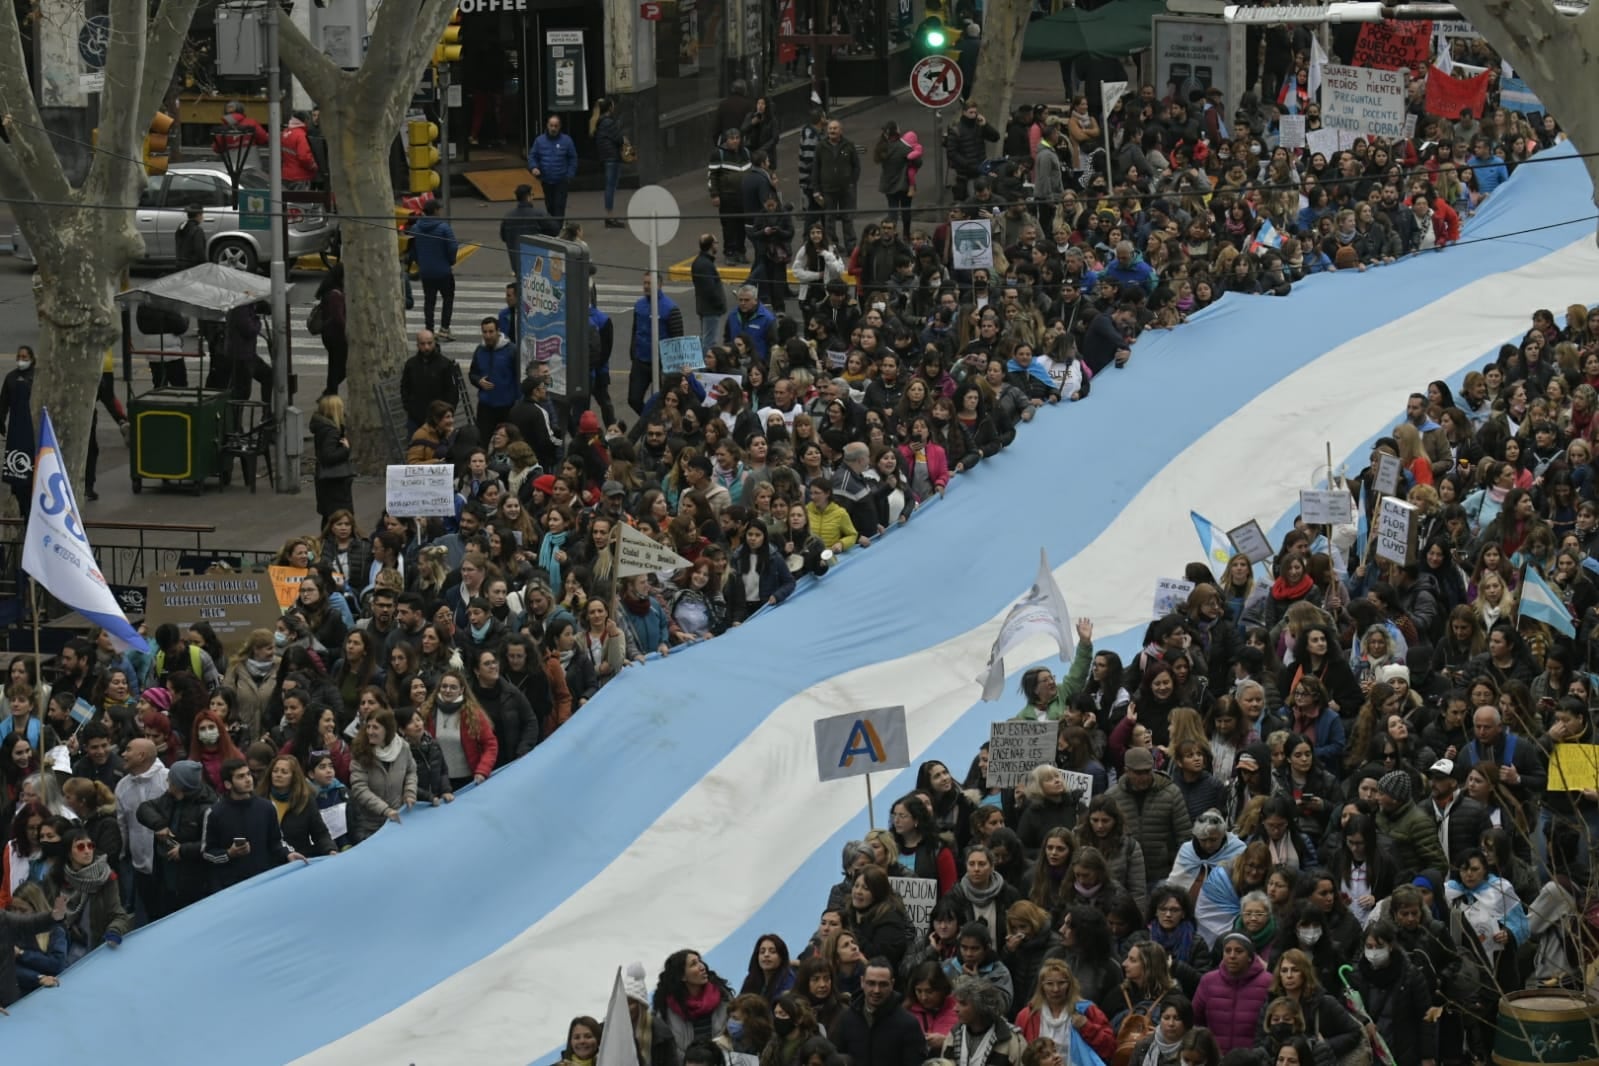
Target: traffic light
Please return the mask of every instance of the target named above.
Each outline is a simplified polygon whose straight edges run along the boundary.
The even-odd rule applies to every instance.
[[[936,16],[929,16],[920,26],[917,35],[918,42],[923,52],[930,55],[940,53],[945,49],[948,37],[946,29],[941,19]]]
[[[171,130],[175,124],[174,117],[164,112],[158,112],[151,122],[143,143],[142,156],[147,174],[152,176],[166,173],[169,161],[169,142]]]
[[[407,123],[408,148],[409,190],[415,193],[433,192],[442,186],[442,177],[436,168],[441,162],[441,154],[437,143],[440,133],[438,125],[425,119],[413,119]]]
[[[449,23],[444,30],[439,43],[434,50],[432,62],[435,66],[459,61],[462,57],[463,51],[461,42],[462,30],[462,19],[459,9],[455,10]]]

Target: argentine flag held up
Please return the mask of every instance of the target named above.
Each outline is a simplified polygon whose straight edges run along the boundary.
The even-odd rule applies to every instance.
[[[59,448],[47,408],[41,414],[40,446],[34,463],[33,500],[25,537],[22,568],[36,581],[60,601],[104,629],[117,649],[148,651],[148,645],[127,620],[94,559],[67,473],[61,464]]]
[[[1047,553],[1041,550],[1039,571],[1031,588],[1008,612],[992,649],[987,671],[976,679],[983,687],[982,700],[992,702],[1003,696],[1005,678],[1004,655],[1035,634],[1053,639],[1058,648],[1059,657],[1064,661],[1072,658],[1075,648],[1069,611],[1048,563]]]
[[[1226,532],[1195,512],[1191,511],[1191,518],[1215,577],[1220,580],[1224,577],[1229,561],[1236,550]]]
[[[1546,624],[1569,638],[1574,638],[1576,634],[1575,626],[1569,610],[1559,594],[1533,565],[1525,568],[1520,596],[1519,607],[1521,615]]]

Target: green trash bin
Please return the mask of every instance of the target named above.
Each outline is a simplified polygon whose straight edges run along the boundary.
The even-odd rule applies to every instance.
[[[188,483],[197,493],[208,479],[221,476],[221,448],[228,397],[226,391],[162,388],[135,397],[129,402],[131,483],[133,492],[141,493],[144,479]]]

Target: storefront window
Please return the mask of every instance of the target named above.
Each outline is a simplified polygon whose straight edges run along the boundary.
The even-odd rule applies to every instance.
[[[729,0],[669,0],[662,4],[662,17],[656,24],[656,57],[661,113],[664,117],[679,109],[720,100],[730,79],[725,77],[730,53],[727,45],[737,28],[729,18]]]

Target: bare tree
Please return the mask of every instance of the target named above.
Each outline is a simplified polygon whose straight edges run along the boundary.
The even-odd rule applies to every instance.
[[[1002,131],[1011,114],[1017,74],[1021,68],[1023,45],[1028,25],[1029,5],[1023,0],[993,0],[984,9],[982,36],[971,99],[977,103],[982,113]]]
[[[1599,51],[1599,14],[1591,5],[1573,17],[1558,12],[1551,0],[1458,0],[1456,5],[1501,57],[1507,59],[1544,105],[1547,111],[1557,116],[1569,138],[1585,153],[1599,151],[1599,110],[1591,107],[1591,83],[1575,72],[1586,70]],[[1599,156],[1590,154],[1583,160],[1596,187],[1599,191]]]
[[[133,214],[144,178],[141,150],[144,133],[161,106],[196,9],[197,0],[163,0],[152,15],[148,0],[109,0],[110,28],[100,100],[97,146],[84,179],[74,187],[45,128],[27,74],[19,21],[14,17],[0,18],[0,97],[8,109],[3,118],[6,139],[0,142],[0,194],[5,196],[38,266],[34,284],[39,333],[39,360],[31,396],[36,420],[39,407],[49,406],[66,467],[80,483],[87,456],[90,428],[104,353],[121,335],[115,298],[124,272],[143,252],[142,240],[133,226]]]
[[[376,405],[370,401],[376,381],[397,372],[402,353],[410,347],[405,334],[401,276],[393,217],[394,191],[388,164],[390,150],[411,97],[454,8],[454,0],[423,0],[418,4],[387,3],[380,9],[363,65],[356,71],[341,70],[294,25],[281,21],[280,57],[318,104],[329,156],[330,182],[340,213],[350,358],[348,364],[350,437],[359,468],[370,473],[382,470],[388,454]]]

